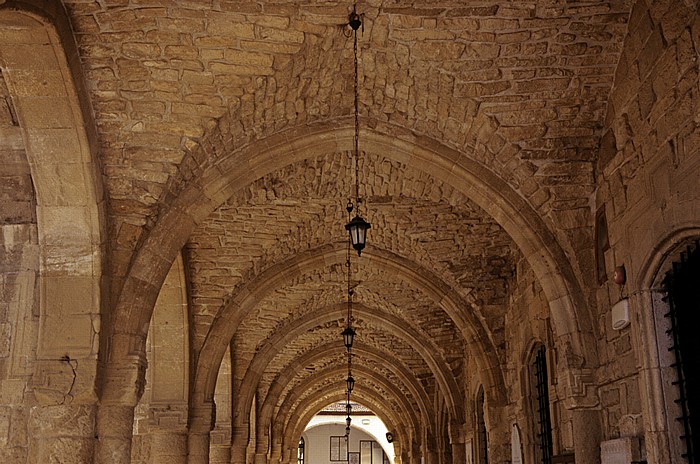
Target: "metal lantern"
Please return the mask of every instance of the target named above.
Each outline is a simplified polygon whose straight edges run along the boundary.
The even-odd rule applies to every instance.
[[[348,326],[342,333],[343,338],[345,347],[348,349],[352,348],[354,340],[356,333],[354,329],[352,327]]]
[[[350,375],[349,375],[346,381],[347,383],[347,390],[348,392],[352,392],[354,388],[355,384],[355,382],[354,378]]]
[[[353,248],[358,251],[358,256],[361,255],[361,251],[365,248],[366,242],[367,231],[372,225],[359,216],[355,216],[349,223],[345,225],[346,230],[348,230]]]

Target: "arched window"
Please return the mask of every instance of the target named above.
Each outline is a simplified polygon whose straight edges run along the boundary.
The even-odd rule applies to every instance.
[[[700,394],[698,390],[700,386],[700,339],[697,335],[697,328],[700,321],[700,293],[698,284],[700,280],[700,243],[696,242],[693,246],[689,246],[681,255],[679,261],[673,263],[672,269],[667,273],[663,283],[667,295],[668,311],[665,315],[669,320],[670,327],[671,345],[670,349],[675,357],[675,362],[670,366],[674,368],[676,378],[672,383],[677,386],[675,402],[680,408],[679,416],[675,419],[684,427],[680,439],[683,443],[685,450],[682,455],[689,464],[700,463]]]
[[[304,464],[305,458],[305,441],[303,437],[301,437],[298,446],[298,464]]]
[[[488,446],[487,433],[484,415],[485,397],[483,386],[480,386],[476,400],[476,448],[477,446],[476,456],[478,464],[488,464]]]
[[[535,463],[546,464],[550,464],[552,460],[553,449],[552,442],[552,431],[549,404],[549,387],[546,356],[546,348],[542,345],[538,345],[534,351],[530,368],[531,404],[531,409],[533,418],[535,450],[534,448]]]

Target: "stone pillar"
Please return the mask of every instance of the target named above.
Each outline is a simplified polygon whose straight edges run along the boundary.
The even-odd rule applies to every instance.
[[[129,464],[131,460],[131,442],[133,431],[133,425],[135,402],[133,404],[104,404],[100,405],[97,411],[97,419],[96,424],[97,436],[97,440],[95,444],[95,464]]]
[[[188,439],[185,431],[165,430],[156,430],[151,433],[151,463],[156,464],[187,464],[187,459]]]
[[[209,454],[210,450],[210,433],[213,428],[214,410],[214,405],[212,402],[194,406],[190,409],[188,437],[187,438],[188,447],[187,464],[208,464],[210,458]]]
[[[231,460],[231,437],[230,422],[228,427],[220,427],[218,424],[210,434],[210,451],[209,464],[230,464]]]
[[[268,462],[269,436],[264,427],[258,427],[255,439],[255,447],[254,464],[267,464]]]
[[[267,464],[267,453],[260,453],[256,452],[255,455],[254,460],[255,464]]]
[[[148,411],[147,428],[147,433],[142,437],[146,439],[149,448],[148,459],[148,464],[163,464],[167,463],[178,464],[185,464],[187,460],[187,405],[169,405],[165,406],[151,406]]]
[[[133,434],[134,418],[134,410],[143,392],[145,384],[145,352],[138,356],[128,355],[119,355],[118,352],[134,352],[128,348],[144,345],[144,340],[136,336],[115,336],[112,345],[114,358],[129,358],[122,363],[111,362],[103,367],[101,382],[102,386],[101,397],[96,416],[95,464],[129,464],[131,460],[131,446]]]
[[[187,437],[188,449],[187,464],[207,464],[210,458],[209,453],[210,450],[209,433],[194,432],[191,429]]]
[[[588,464],[600,464],[601,427],[599,411],[590,409],[577,409],[573,411],[573,425],[574,447],[576,462],[580,462]]]
[[[231,463],[232,464],[246,464],[246,460],[249,435],[249,428],[247,423],[232,427]]]
[[[584,462],[588,464],[600,464],[601,422],[597,388],[595,384],[592,369],[579,367],[583,363],[571,363],[572,355],[567,354],[567,364],[576,366],[563,369],[559,373],[559,383],[563,386],[565,394],[565,406],[572,411],[574,448],[576,462]]]
[[[289,446],[284,446],[283,449],[282,457],[281,462],[283,464],[293,464],[296,460],[296,456],[297,448],[295,447],[293,448]]]
[[[426,431],[424,441],[421,447],[423,462],[423,464],[439,464],[439,458],[437,450],[437,441],[430,431]]]
[[[279,464],[282,459],[282,444],[280,440],[274,439],[272,441],[271,449],[270,464]]]
[[[393,446],[394,450],[394,464],[400,464],[404,454],[404,450],[402,448],[401,444],[395,439],[392,444],[388,445],[391,447]]]
[[[450,421],[449,433],[452,455],[452,463],[464,463],[466,459],[465,436],[466,438],[466,423],[462,422]]]

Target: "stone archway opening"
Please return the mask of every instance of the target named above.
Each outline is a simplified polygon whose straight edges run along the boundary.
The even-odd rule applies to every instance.
[[[633,438],[624,445],[639,454],[644,446],[651,462],[684,462],[686,455],[695,453],[697,437],[691,432],[690,411],[698,399],[693,399],[694,391],[688,391],[695,379],[687,373],[697,361],[691,356],[679,360],[683,350],[688,348],[688,335],[678,325],[692,326],[694,298],[692,293],[697,287],[693,282],[697,282],[698,229],[684,229],[676,232],[666,239],[647,262],[639,276],[639,288],[643,289],[634,296],[641,313],[637,315],[641,324],[638,333],[641,345],[647,347],[642,353],[643,376],[639,379],[645,405],[643,410],[645,429],[641,431],[639,418],[635,416],[627,419],[630,429],[637,435],[645,434],[645,444]],[[664,385],[668,388],[652,388],[653,385]]]
[[[350,464],[361,464],[365,462],[389,464],[395,463],[394,438],[387,426],[370,408],[356,402],[351,402],[352,412],[351,430],[346,438],[345,432],[346,422],[346,402],[337,402],[328,405],[319,411],[313,416],[304,429],[303,434],[305,445],[305,450],[309,459],[315,460],[328,455],[331,461],[340,462],[346,461]]]

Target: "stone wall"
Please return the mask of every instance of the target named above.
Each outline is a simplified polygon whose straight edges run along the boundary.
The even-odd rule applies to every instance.
[[[28,162],[15,109],[4,79],[0,73],[0,398],[0,462],[19,462],[25,460],[28,453],[27,423],[30,409],[26,404],[28,384],[31,376],[31,364],[36,352],[36,333],[38,321],[38,281],[39,259],[36,212],[36,200]]]
[[[527,462],[533,459],[537,419],[534,407],[535,403],[532,366],[533,360],[533,351],[536,345],[541,344],[546,347],[551,420],[552,419],[553,450],[555,455],[573,451],[574,441],[571,413],[565,406],[564,391],[558,383],[558,362],[562,354],[560,349],[556,344],[550,317],[550,311],[545,295],[528,263],[520,257],[511,287],[510,305],[506,323],[508,334],[506,381],[510,403],[508,407],[509,433],[511,424],[515,423],[519,427],[524,458]]]
[[[604,411],[605,439],[642,434],[640,415],[645,413],[648,427],[652,412],[645,409],[638,372],[647,356],[646,350],[655,350],[654,346],[646,343],[643,319],[651,309],[634,296],[648,290],[649,284],[650,264],[660,253],[668,251],[681,232],[700,235],[700,190],[698,186],[700,167],[700,87],[698,76],[698,59],[700,55],[700,16],[693,2],[651,2],[640,0],[634,7],[630,18],[629,31],[618,67],[607,118],[607,127],[598,161],[596,209],[604,206],[608,222],[610,249],[605,253],[605,266],[608,278],[597,290],[600,368],[598,378],[601,402]],[[619,331],[611,329],[611,306],[621,298],[631,296],[631,327]],[[614,266],[626,266],[627,285],[621,288],[610,281]]]

